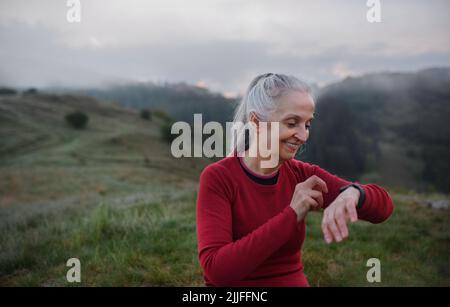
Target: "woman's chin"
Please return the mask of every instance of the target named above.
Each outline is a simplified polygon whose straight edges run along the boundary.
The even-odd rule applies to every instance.
[[[284,161],[286,161],[294,158],[296,154],[297,151],[294,152],[290,151],[289,152],[284,150],[283,150],[280,155],[280,159]]]

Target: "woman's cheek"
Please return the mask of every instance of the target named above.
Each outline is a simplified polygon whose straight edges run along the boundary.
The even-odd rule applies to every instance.
[[[292,134],[290,130],[291,129],[286,128],[282,128],[280,125],[279,138],[279,140],[280,142],[284,140],[289,138]]]

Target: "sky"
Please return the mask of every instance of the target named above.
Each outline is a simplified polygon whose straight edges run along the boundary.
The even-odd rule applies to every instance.
[[[92,87],[110,84],[132,82],[184,82],[206,87],[229,96],[242,94],[253,77],[260,73],[273,72],[292,74],[308,82],[323,85],[338,81],[346,77],[384,71],[415,71],[429,67],[450,66],[450,0],[380,0],[381,23],[369,23],[366,16],[369,9],[365,0],[135,0],[81,0],[81,19],[79,23],[71,23],[67,20],[68,0],[0,0],[0,85],[19,87],[45,87],[50,86],[73,87]]]

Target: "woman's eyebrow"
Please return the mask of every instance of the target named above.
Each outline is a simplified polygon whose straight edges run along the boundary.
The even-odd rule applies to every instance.
[[[301,116],[294,114],[290,114],[286,115],[284,119],[286,120],[287,119],[293,119],[291,118],[300,119],[301,121],[302,117]],[[314,116],[313,116],[308,120],[314,120]]]

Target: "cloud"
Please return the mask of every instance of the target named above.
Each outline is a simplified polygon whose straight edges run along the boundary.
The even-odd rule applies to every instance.
[[[94,85],[121,80],[186,81],[194,84],[200,81],[213,89],[229,93],[242,93],[249,82],[256,74],[269,71],[295,74],[310,82],[327,83],[349,75],[381,70],[413,70],[429,66],[450,65],[450,20],[446,17],[450,5],[447,0],[420,1],[416,0],[382,1],[382,24],[370,24],[365,19],[367,8],[364,1],[352,0],[341,2],[330,0],[300,1],[222,0],[164,0],[159,1],[137,0],[82,0],[82,23],[70,24],[66,19],[67,6],[64,0],[2,0],[0,4],[0,37],[2,44],[0,51],[0,83],[24,86],[43,86],[50,83],[74,86]]]
[[[340,78],[345,78],[349,76],[354,76],[358,74],[359,73],[354,70],[351,70],[345,63],[339,62],[335,64],[334,64],[332,68],[332,72],[334,76],[336,76]]]

